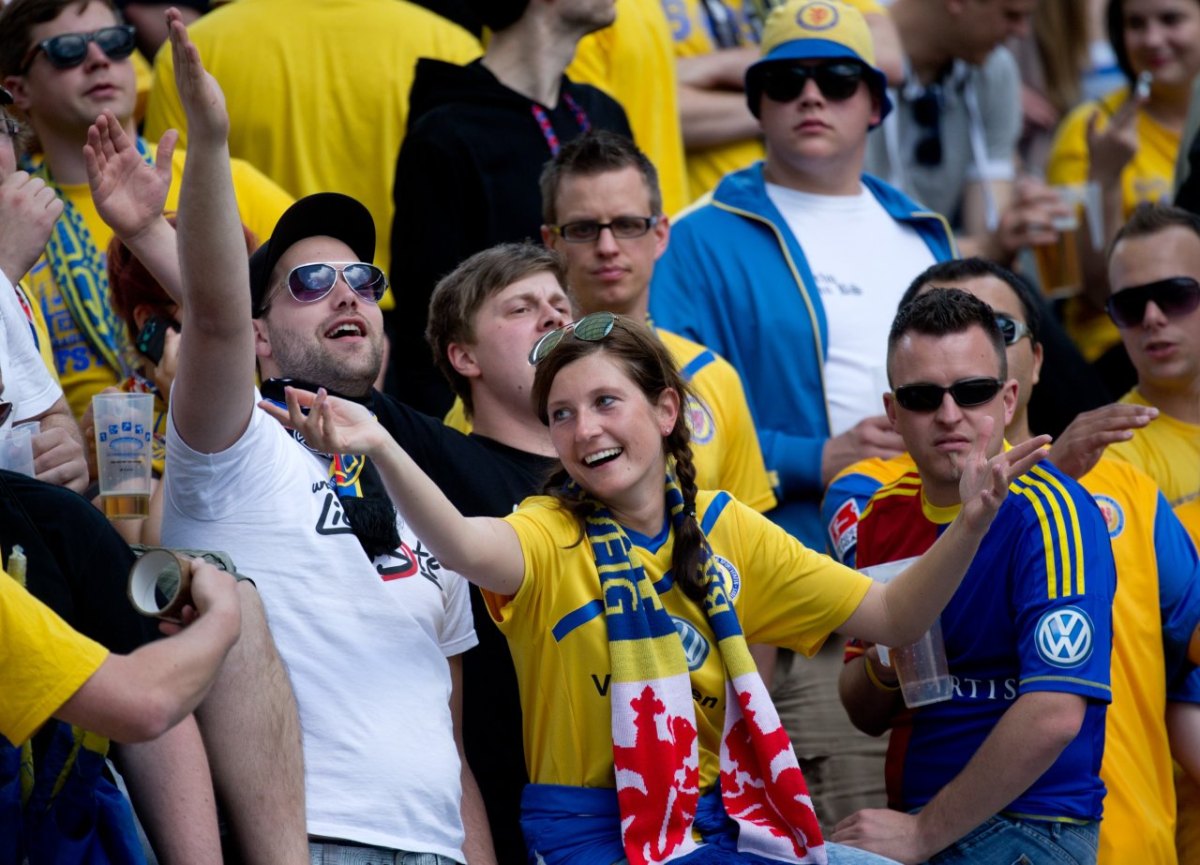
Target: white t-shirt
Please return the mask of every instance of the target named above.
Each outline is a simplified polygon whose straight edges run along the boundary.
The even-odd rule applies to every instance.
[[[804,252],[814,276],[826,315],[828,340],[824,377],[832,435],[843,433],[865,417],[883,414],[882,394],[886,389],[886,341],[899,301],[911,280],[937,259],[915,229],[892,218],[864,186],[856,196],[829,196],[806,193],[767,183],[767,195],[782,214]]]
[[[50,408],[62,395],[62,391],[45,365],[33,339],[30,322],[19,302],[16,291],[7,277],[0,272],[0,375],[4,381],[0,392],[0,398],[13,404],[12,422],[22,422],[41,414]]]
[[[227,551],[241,573],[253,579],[262,597],[274,639],[288,670],[298,703],[303,736],[309,834],[402,850],[436,853],[464,862],[460,769],[449,706],[451,683],[447,659],[476,645],[466,580],[441,567],[399,517],[400,549],[371,563],[351,532],[336,494],[328,488],[328,461],[308,451],[263,411],[255,409],[246,433],[226,451],[206,456],[182,442],[172,420],[168,426],[163,539],[166,545]]]

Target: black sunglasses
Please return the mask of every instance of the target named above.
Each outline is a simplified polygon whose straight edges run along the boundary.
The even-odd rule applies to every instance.
[[[823,97],[831,101],[843,101],[853,97],[865,76],[865,69],[862,64],[850,61],[838,61],[809,66],[772,64],[764,67],[760,75],[762,93],[772,100],[781,103],[791,102],[800,96],[810,78],[815,82]]]
[[[1151,300],[1166,317],[1173,318],[1189,314],[1200,306],[1200,282],[1191,277],[1174,277],[1124,289],[1113,294],[1108,299],[1106,305],[1108,313],[1118,328],[1127,328],[1139,325],[1144,321],[1146,306]]]
[[[995,320],[996,324],[1001,333],[1005,346],[1012,346],[1028,335],[1032,342],[1032,331],[1026,324],[1003,314],[995,314]]]
[[[561,342],[568,333],[572,333],[577,339],[589,342],[599,342],[611,333],[617,320],[616,314],[609,312],[597,312],[586,315],[575,322],[571,322],[545,334],[536,342],[531,350],[528,358],[531,365],[536,365],[551,353]]]
[[[375,265],[363,262],[337,263],[318,262],[298,265],[289,272],[286,283],[290,293],[300,303],[311,303],[321,300],[332,291],[340,274],[352,290],[365,301],[377,304],[386,292],[388,285],[384,272]]]
[[[894,395],[897,403],[903,408],[909,411],[925,413],[935,411],[942,405],[945,394],[949,393],[957,405],[963,408],[976,407],[990,402],[1003,387],[1004,382],[998,378],[976,377],[958,380],[948,387],[932,384],[912,384],[895,388]]]
[[[135,48],[135,28],[130,25],[114,25],[86,33],[67,33],[45,39],[31,47],[21,65],[21,74],[26,73],[39,51],[44,52],[52,65],[58,69],[67,69],[80,65],[88,54],[88,43],[95,42],[110,60],[121,60],[130,56]]]
[[[934,167],[941,164],[943,157],[942,143],[940,138],[941,86],[931,85],[924,90],[920,96],[910,102],[910,109],[913,119],[922,130],[914,145],[914,158],[917,164],[928,167]]]

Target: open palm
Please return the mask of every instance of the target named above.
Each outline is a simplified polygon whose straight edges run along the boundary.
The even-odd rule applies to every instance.
[[[129,239],[144,230],[162,215],[172,178],[172,157],[179,134],[172,129],[165,133],[159,143],[155,164],[148,164],[140,154],[135,143],[126,133],[112,112],[106,110],[89,129],[84,154],[92,197],[100,217],[123,239]]]
[[[348,400],[329,396],[323,388],[316,393],[287,386],[285,392],[287,411],[266,400],[258,405],[274,418],[301,435],[310,447],[327,454],[362,454],[370,456],[386,439],[386,434],[371,412],[363,406]]]

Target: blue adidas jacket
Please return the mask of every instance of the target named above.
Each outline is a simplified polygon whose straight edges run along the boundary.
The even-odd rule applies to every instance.
[[[823,372],[827,351],[827,322],[820,297],[802,247],[766,194],[762,162],[726,176],[708,198],[703,199],[673,224],[669,248],[656,266],[650,294],[650,311],[655,324],[701,343],[726,358],[741,373],[768,469],[774,473],[780,505],[767,515],[814,550],[826,547],[819,520],[821,451],[830,431]],[[949,226],[940,215],[926,211],[900,191],[867,174],[862,182],[892,217],[915,228],[939,262],[956,256]],[[863,254],[870,254],[870,237],[863,237]],[[911,275],[898,276],[907,284]]]

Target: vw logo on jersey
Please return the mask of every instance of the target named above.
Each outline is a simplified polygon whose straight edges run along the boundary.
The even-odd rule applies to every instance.
[[[713,554],[713,561],[720,576],[726,596],[733,602],[740,590],[740,575],[733,563],[721,556]]]
[[[688,620],[677,617],[671,616],[685,653],[689,671],[695,671],[701,667],[709,655],[711,648],[709,642]]]
[[[686,400],[685,415],[689,425],[693,444],[706,444],[712,441],[715,434],[715,424],[710,411],[704,402],[693,395],[689,395]]]
[[[1066,668],[1078,666],[1090,657],[1093,647],[1093,625],[1086,612],[1076,606],[1066,606],[1046,612],[1038,622],[1035,639],[1038,653],[1047,663],[1059,667]]]
[[[1104,519],[1111,539],[1119,536],[1123,530],[1125,521],[1123,510],[1116,500],[1108,496],[1100,494],[1095,494],[1094,499],[1099,507]]]

